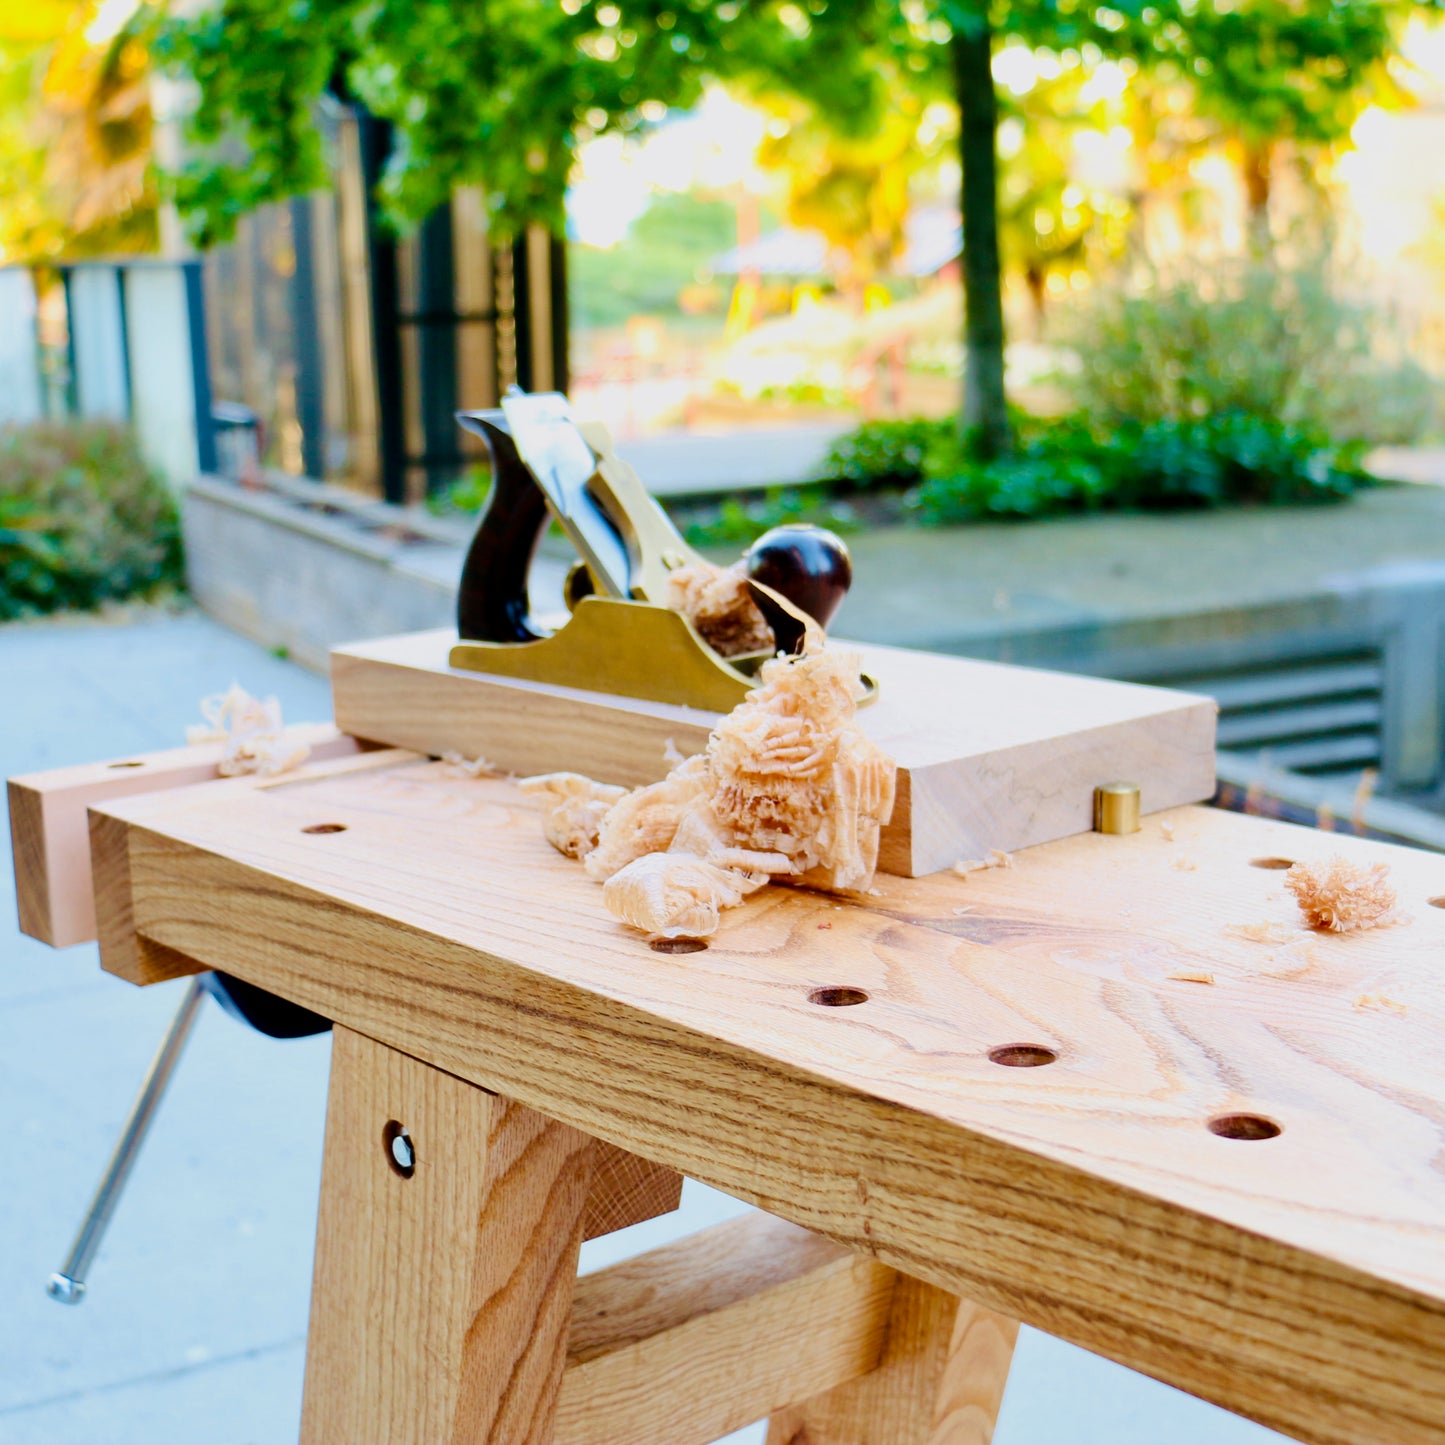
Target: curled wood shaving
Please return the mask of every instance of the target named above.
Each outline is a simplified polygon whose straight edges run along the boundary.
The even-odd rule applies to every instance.
[[[748,590],[745,564],[739,561],[726,569],[704,561],[674,569],[667,577],[666,606],[686,617],[708,645],[725,658],[751,653],[777,651],[776,638]]]
[[[199,702],[204,723],[187,727],[186,736],[189,745],[220,741],[224,746],[217,770],[223,777],[250,774],[273,776],[298,767],[310,754],[309,746],[287,736],[283,728],[280,702],[274,697],[259,701],[234,682],[226,692],[205,697]]]
[[[1197,871],[1198,864],[1192,859],[1184,855],[1179,855],[1172,860],[1171,867],[1177,871]]]
[[[1375,1009],[1389,1011],[1405,1017],[1408,1013],[1406,1005],[1383,994],[1361,994],[1353,1000],[1353,1009],[1361,1011]]]
[[[499,776],[500,770],[484,758],[468,759],[458,752],[452,751],[441,754],[441,760],[453,773],[472,778],[477,778],[485,776]]]
[[[644,932],[665,938],[710,936],[718,927],[720,910],[734,906],[769,880],[766,874],[744,874],[686,854],[649,853],[632,861],[606,881],[603,888],[603,903],[624,922]]]
[[[1175,823],[1166,820],[1160,822],[1159,827],[1161,835],[1165,841],[1173,841],[1175,836]]]
[[[664,780],[623,795],[607,812],[600,826],[596,849],[588,854],[586,864],[589,875],[602,882],[639,857],[670,849],[683,817],[702,796],[706,783],[706,757],[700,756],[678,765]]]
[[[1261,923],[1227,925],[1224,931],[1229,935],[1252,942],[1270,945],[1289,942],[1296,936],[1294,931],[1283,925],[1273,922],[1259,922]]]
[[[579,774],[560,772],[526,778],[519,781],[519,786],[525,794],[541,796],[544,801],[543,822],[544,834],[550,844],[568,857],[585,858],[596,848],[600,825],[608,810],[627,793],[625,788],[597,783]]]
[[[1351,822],[1354,831],[1360,835],[1366,831],[1365,814],[1378,782],[1378,769],[1368,767],[1362,770],[1352,799]]]
[[[1015,866],[1014,856],[997,848],[991,849],[986,859],[957,861],[952,866],[953,872],[966,879],[971,873],[995,869],[1009,869]]]
[[[1215,975],[1211,972],[1200,970],[1184,970],[1166,975],[1170,981],[1179,981],[1213,986],[1215,983]]]
[[[1337,855],[1319,863],[1296,862],[1284,876],[1285,887],[1294,894],[1307,925],[1320,931],[1347,932],[1387,926],[1397,921],[1395,891],[1387,881],[1388,865],[1382,862],[1365,868]]]

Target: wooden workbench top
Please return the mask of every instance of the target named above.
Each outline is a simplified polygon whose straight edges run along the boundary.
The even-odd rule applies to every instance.
[[[1129,838],[1089,834],[1025,851],[1012,868],[911,880],[887,876],[862,904],[773,886],[730,914],[704,952],[660,954],[604,912],[599,887],[544,842],[535,805],[507,781],[465,779],[443,764],[403,759],[258,790],[214,784],[116,802],[92,818],[106,966],[144,982],[204,964],[247,978],[417,1058],[745,1198],[894,1265],[1307,1440],[1445,1442],[1445,859],[1201,808],[1174,809]],[[1339,853],[1390,863],[1406,922],[1344,937],[1305,932],[1275,862]]]

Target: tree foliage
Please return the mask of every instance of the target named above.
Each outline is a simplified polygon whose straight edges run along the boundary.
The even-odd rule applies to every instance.
[[[884,94],[868,58],[876,7],[863,0],[814,0],[808,8],[782,0],[498,0],[465,6],[448,0],[221,0],[198,17],[173,21],[161,43],[166,60],[194,76],[200,96],[190,129],[202,150],[177,181],[177,197],[197,240],[206,245],[229,236],[239,215],[259,203],[321,187],[327,176],[313,109],[327,91],[356,98],[395,128],[396,145],[383,180],[383,197],[393,218],[404,225],[424,217],[458,185],[478,185],[486,192],[499,234],[534,220],[558,229],[576,145],[590,134],[644,127],[661,106],[691,106],[707,80],[767,77],[809,97],[843,124],[865,130],[881,112]]]
[[[157,194],[151,165],[152,120],[148,84],[150,65],[145,39],[149,16],[142,11],[113,34],[95,35],[98,2],[5,4],[0,0],[0,254],[8,259],[34,262],[154,248],[156,238]]]

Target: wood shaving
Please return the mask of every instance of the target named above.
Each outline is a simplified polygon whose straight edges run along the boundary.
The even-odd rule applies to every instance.
[[[519,781],[519,786],[525,794],[541,796],[544,800],[543,825],[546,840],[566,856],[583,859],[596,849],[600,825],[607,813],[628,791],[623,787],[597,783],[579,774],[560,772],[526,778]]]
[[[957,907],[952,910],[955,915],[962,916],[974,912],[976,907],[975,904],[963,907]]]
[[[1174,841],[1175,833],[1175,827],[1174,823],[1167,821],[1163,821],[1158,825],[1161,835],[1165,841]]]
[[[191,745],[220,742],[224,745],[217,770],[223,777],[250,774],[273,776],[298,767],[310,755],[310,746],[287,736],[283,726],[280,702],[274,697],[259,701],[234,682],[228,691],[203,698],[199,706],[205,722],[187,727],[186,740]]]
[[[1273,922],[1263,922],[1251,924],[1237,924],[1225,926],[1225,934],[1252,942],[1263,944],[1280,944],[1288,942],[1296,936],[1294,931],[1283,925]]]
[[[668,575],[665,605],[686,617],[707,644],[723,657],[778,650],[776,638],[748,590],[745,563],[740,561],[725,569],[705,561],[677,568]]]
[[[1373,1009],[1389,1011],[1405,1017],[1408,1013],[1406,1005],[1383,994],[1362,994],[1355,998],[1352,1005],[1355,1010],[1363,1011]]]
[[[1197,871],[1198,864],[1195,861],[1184,855],[1179,855],[1172,860],[1171,867],[1177,871]]]
[[[1207,985],[1215,985],[1215,975],[1211,972],[1200,970],[1186,970],[1167,975],[1168,980]]]
[[[1358,834],[1364,834],[1366,830],[1365,814],[1376,787],[1379,775],[1377,769],[1367,767],[1362,771],[1352,799],[1351,822],[1353,830]]]
[[[598,881],[604,881],[639,857],[669,850],[684,815],[702,797],[706,783],[706,757],[701,755],[678,765],[661,781],[626,794],[609,809],[601,824],[596,848],[586,859],[587,872]]]
[[[663,759],[670,767],[687,760],[678,748],[674,738],[670,737],[665,740],[663,752]]]
[[[953,872],[961,877],[966,878],[972,873],[994,869],[1007,869],[1015,867],[1015,860],[1011,854],[995,848],[991,849],[986,859],[970,860],[960,860],[952,865]]]
[[[602,900],[611,912],[633,927],[661,938],[706,937],[717,931],[720,910],[737,904],[768,881],[767,875],[740,873],[685,854],[651,853],[635,859],[605,881]]]
[[[770,877],[841,893],[866,891],[876,870],[881,831],[892,813],[897,768],[855,725],[860,688],[857,657],[826,650],[821,631],[812,630],[800,656],[771,658],[759,671],[760,686],[716,725],[704,753],[678,763],[663,781],[617,797],[598,821],[595,845],[583,855],[588,875],[607,885],[643,859],[656,859],[628,874],[624,887],[604,891],[604,903],[626,921],[651,932],[704,937],[716,927],[716,911],[734,904]],[[742,892],[723,888],[712,874],[718,871],[746,880]],[[687,914],[687,927],[656,920]]]
[[[441,761],[454,773],[471,778],[479,778],[485,776],[498,776],[501,771],[484,758],[468,759],[458,752],[448,752],[441,755]]]
[[[1397,921],[1395,891],[1387,881],[1388,865],[1382,862],[1365,868],[1337,855],[1319,863],[1296,862],[1284,876],[1284,885],[1295,896],[1307,925],[1319,931],[1347,932],[1387,926]]]

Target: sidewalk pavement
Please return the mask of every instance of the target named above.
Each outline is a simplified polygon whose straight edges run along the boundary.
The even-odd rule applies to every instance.
[[[17,934],[8,853],[0,880],[0,1099],[8,1137],[0,1172],[0,1436],[5,1445],[292,1445],[297,1436],[330,1038],[277,1042],[251,1032],[207,1005],[77,1309],[47,1300],[44,1281],[59,1264],[183,984],[137,989],[100,972],[93,944],[57,952]],[[0,661],[7,684],[0,724],[0,764],[5,775],[177,745],[201,697],[238,681],[253,693],[278,695],[291,722],[329,716],[326,683],[193,613],[113,624],[51,623],[0,629]],[[1062,1343],[1024,1330],[994,1445],[1263,1445],[1280,1437]],[[747,1206],[689,1181],[679,1213],[584,1246],[583,1269],[594,1269],[742,1211]],[[757,1425],[730,1438],[731,1445],[761,1445]]]

